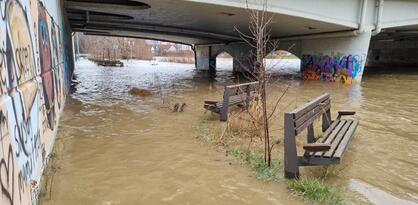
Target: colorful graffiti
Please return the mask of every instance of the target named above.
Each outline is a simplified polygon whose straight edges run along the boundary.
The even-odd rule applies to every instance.
[[[47,11],[39,0],[0,0],[0,89],[1,93],[0,102],[0,205],[19,204],[30,204],[35,202],[42,173],[50,151],[53,145],[55,130],[57,126],[58,117],[65,99],[67,85],[63,85],[70,80],[62,79],[64,76],[69,77],[72,71],[65,60],[69,60],[68,52],[64,53],[64,42],[63,38],[70,35],[69,31],[55,22],[50,12],[60,15],[62,11]],[[55,1],[56,5],[61,1]],[[55,8],[61,8],[58,4]]]
[[[365,55],[333,55],[329,56],[320,54],[321,55],[303,55],[301,61],[301,67],[304,78],[310,80],[320,80],[334,82],[342,82],[347,84],[351,84],[354,80],[359,80],[363,71],[363,63],[365,59]]]

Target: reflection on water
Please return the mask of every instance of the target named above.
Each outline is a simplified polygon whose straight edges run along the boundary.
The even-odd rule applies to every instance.
[[[213,150],[196,138],[196,134],[192,126],[206,115],[202,107],[203,100],[221,98],[223,86],[238,80],[229,69],[219,71],[213,79],[208,78],[207,74],[195,71],[193,65],[164,63],[153,66],[147,61],[134,61],[122,68],[112,68],[98,67],[87,61],[79,61],[76,72],[79,83],[76,92],[68,99],[59,130],[56,146],[58,172],[54,176],[51,198],[45,197],[41,204],[302,204],[301,198],[292,196],[284,181],[277,183],[265,183],[257,181],[250,171],[222,153]],[[361,125],[336,174],[331,174],[327,180],[354,203],[381,203],[374,198],[385,197],[404,203],[418,202],[418,117],[417,113],[418,105],[418,75],[413,73],[371,74],[365,76],[362,85],[345,86],[340,84],[311,81],[302,81],[293,73],[299,62],[286,61],[289,70],[275,70],[275,82],[269,86],[270,99],[276,99],[285,84],[292,86],[280,104],[280,111],[289,111],[324,92],[331,93],[334,115],[336,110],[355,110]],[[155,95],[148,98],[132,97],[127,92],[131,86],[151,89]],[[281,136],[282,115],[278,114],[272,123],[273,135]],[[176,102],[187,102],[186,112],[174,113],[168,108]],[[309,175],[318,168],[303,168],[302,175]]]

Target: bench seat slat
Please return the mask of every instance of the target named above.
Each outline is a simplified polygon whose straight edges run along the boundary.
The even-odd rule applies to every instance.
[[[345,124],[347,122],[344,120],[340,120],[342,121],[335,121],[339,124],[329,133],[329,135],[324,137],[324,138],[319,141],[322,143],[331,144],[334,139],[341,130]],[[325,153],[323,152],[317,152],[311,155],[314,155],[316,157],[320,157]]]
[[[355,130],[356,130],[358,125],[358,121],[356,120],[354,120],[351,125],[349,129],[338,147],[335,152],[333,156],[335,158],[341,158],[341,157],[343,153],[346,149],[354,134]]]
[[[330,133],[339,125],[341,121],[335,120],[330,126],[323,134],[323,137],[318,140],[317,143],[325,144],[322,142],[325,142]],[[315,154],[315,152],[308,152],[304,154],[307,156],[311,156]]]
[[[245,102],[246,98],[246,95],[237,95],[235,96],[231,96],[229,101],[229,105],[232,105],[240,103]],[[211,103],[207,103],[205,104],[205,108],[211,106],[217,107],[218,108],[222,108],[223,106],[223,102],[217,101],[216,103],[212,103],[212,100]]]
[[[333,121],[329,128],[323,133],[323,137],[324,136],[321,140],[320,138],[320,141],[325,141],[328,136],[329,136],[331,132],[335,130],[336,128],[341,122],[340,120],[336,120],[334,121]]]
[[[352,123],[352,121],[347,121],[344,126],[339,132],[338,134],[333,141],[332,141],[330,150],[324,153],[323,157],[328,157],[328,158],[332,157],[332,156],[336,149],[340,144],[341,140],[346,136],[346,133],[350,127],[350,126]]]

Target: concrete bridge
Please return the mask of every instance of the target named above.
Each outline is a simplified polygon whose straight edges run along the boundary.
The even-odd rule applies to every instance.
[[[135,37],[175,42],[191,45],[196,53],[196,68],[202,70],[215,69],[216,56],[224,50],[234,57],[234,71],[241,71],[239,62],[245,62],[250,48],[243,42],[234,28],[235,26],[243,32],[248,32],[247,4],[239,0],[214,0],[210,1],[196,0],[187,1],[153,0],[0,0],[0,7],[0,90],[2,94],[0,101],[0,204],[31,204],[36,202],[40,187],[43,171],[53,147],[59,120],[69,88],[73,67],[72,32],[84,32],[88,34]],[[409,0],[316,0],[269,0],[268,12],[274,16],[272,27],[272,36],[281,42],[278,49],[287,50],[301,58],[301,67],[305,77],[310,79],[351,82],[360,81],[366,63],[371,66],[387,65],[418,66],[417,40],[418,30],[418,2]],[[248,8],[259,9],[261,5],[249,2]]]
[[[272,37],[280,41],[279,49],[290,51],[302,60],[302,68],[305,78],[337,81],[342,80],[349,83],[353,81],[360,81],[366,62],[371,66],[377,66],[383,63],[388,64],[417,65],[418,53],[410,48],[417,45],[415,39],[417,35],[418,23],[418,2],[405,0],[345,0],[341,1],[323,0],[316,1],[304,0],[270,0],[268,4],[268,12],[274,16],[272,26]],[[242,40],[234,28],[238,28],[241,32],[248,33],[248,13],[247,8],[256,9],[261,9],[261,1],[249,0],[248,6],[244,0],[218,0],[210,1],[198,0],[173,2],[165,0],[153,1],[118,1],[117,6],[112,3],[98,3],[94,1],[66,0],[65,5],[72,30],[100,35],[128,36],[176,42],[192,45],[196,52],[196,67],[203,70],[208,69],[215,69],[216,57],[221,51],[225,51],[234,57],[234,71],[241,71],[243,62],[248,62],[248,52],[249,48]]]

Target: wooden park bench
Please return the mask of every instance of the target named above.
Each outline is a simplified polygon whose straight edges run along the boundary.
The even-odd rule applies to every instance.
[[[331,120],[331,106],[330,95],[326,93],[291,112],[284,114],[284,158],[285,162],[284,169],[286,178],[299,178],[299,166],[313,166],[322,165],[339,164],[343,154],[353,136],[358,124],[358,120],[351,120],[341,119],[342,116],[347,115],[354,115],[355,112],[342,111],[338,112],[338,116],[335,120]],[[307,144],[303,147],[305,151],[302,157],[297,155],[296,140],[296,136],[300,135],[307,128]],[[313,123],[317,119],[322,118],[322,128],[323,134],[321,138],[317,140],[315,139]]]
[[[258,81],[254,81],[256,82],[252,82],[227,86],[225,86],[224,90],[223,101],[204,101],[204,108],[213,112],[220,114],[220,121],[227,121],[228,115],[228,108],[235,105],[240,106],[244,106],[248,108],[251,98],[251,94],[255,91],[257,84],[258,86]]]

